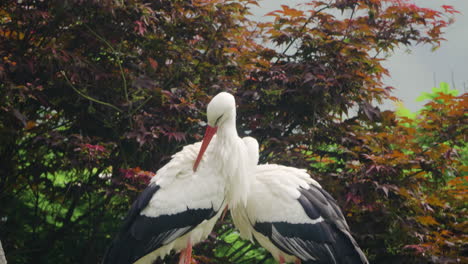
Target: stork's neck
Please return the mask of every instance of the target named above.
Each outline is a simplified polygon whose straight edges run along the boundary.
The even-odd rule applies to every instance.
[[[230,119],[226,120],[222,126],[218,127],[217,136],[217,137],[226,142],[230,140],[234,140],[235,138],[239,138],[238,135],[236,127],[235,118],[235,113]]]
[[[235,117],[225,121],[222,126],[219,126],[216,135],[216,142],[213,150],[217,154],[213,157],[219,161],[217,162],[221,165],[221,169],[224,169],[233,165],[233,160],[236,160],[236,157],[243,153],[237,153],[238,145],[240,139],[237,132],[235,121]]]
[[[241,138],[238,136],[235,124],[235,117],[230,120],[226,120],[224,124],[218,128],[216,139],[216,143],[213,149],[213,158],[216,159],[215,163],[219,164],[222,173],[226,180],[226,188],[225,188],[227,200],[230,207],[236,207],[242,203],[245,204],[247,200],[248,191],[250,187],[247,170],[248,163],[247,156],[247,150]]]

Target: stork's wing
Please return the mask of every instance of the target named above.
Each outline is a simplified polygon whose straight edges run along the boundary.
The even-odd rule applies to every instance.
[[[304,209],[304,213],[312,220],[307,223],[294,223],[285,216],[285,222],[258,222],[254,224],[254,229],[269,238],[273,244],[283,251],[291,255],[295,255],[307,263],[368,263],[364,255],[350,234],[349,229],[344,218],[335,201],[329,194],[319,187],[311,185],[309,189],[300,188],[301,195],[298,200]]]
[[[224,205],[224,180],[216,175],[217,171],[202,161],[197,172],[193,172],[192,167],[202,143],[198,142],[184,147],[182,150],[173,155],[171,161],[157,171],[156,176],[151,181],[150,185],[142,192],[132,206],[118,235],[107,250],[103,263],[109,264],[132,263],[150,253],[188,233],[204,221],[215,217]],[[210,154],[210,147],[206,153]]]
[[[304,171],[284,166],[260,165],[257,174],[258,182],[249,200],[249,217],[255,230],[267,237],[277,247],[284,252],[299,257],[304,263],[368,263],[366,258],[351,235],[345,219],[335,200],[315,182],[304,184],[307,175]]]
[[[148,207],[150,201],[161,187],[155,184],[150,184],[139,196],[132,206],[126,218],[119,234],[110,246],[106,253],[103,263],[124,264],[132,263],[164,245],[165,245],[188,233],[205,220],[209,219],[215,216],[219,208],[201,208],[193,209],[186,207],[186,209],[180,212],[172,214],[162,214],[149,216],[142,214],[143,210]]]

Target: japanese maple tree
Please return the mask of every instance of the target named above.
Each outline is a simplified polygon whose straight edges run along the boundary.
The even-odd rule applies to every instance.
[[[62,1],[3,0],[0,4],[0,201],[0,234],[8,261],[16,263],[91,263],[98,262],[132,200],[161,166],[184,145],[200,140],[206,105],[211,96],[222,90],[236,94],[239,107],[239,132],[255,136],[262,144],[262,160],[307,168],[338,200],[347,213],[353,231],[373,262],[398,261],[408,263],[454,261],[467,241],[461,232],[463,188],[466,181],[459,173],[465,168],[458,155],[465,128],[463,107],[467,97],[443,95],[421,114],[421,123],[413,126],[404,125],[390,112],[381,113],[374,103],[394,98],[382,78],[390,73],[381,64],[396,48],[421,44],[438,47],[443,40],[443,31],[457,12],[453,7],[444,5],[438,10],[422,8],[404,0],[343,0],[309,1],[300,8],[285,6],[268,14],[273,22],[256,22],[249,14],[249,8],[258,1],[199,0],[115,1],[76,0]],[[265,261],[270,256],[264,251],[235,237],[230,221],[219,224],[215,237],[196,248],[196,258],[203,263],[252,263]]]

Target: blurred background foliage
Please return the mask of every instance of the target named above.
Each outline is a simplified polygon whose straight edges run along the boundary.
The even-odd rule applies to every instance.
[[[461,263],[467,261],[466,209],[467,189],[466,94],[456,95],[445,85],[422,97],[430,101],[419,112],[409,115],[381,110],[373,105],[384,100],[396,100],[381,79],[389,73],[381,64],[396,47],[426,44],[437,48],[443,39],[442,33],[457,12],[450,6],[442,6],[440,11],[418,7],[406,1],[342,0],[312,1],[299,10],[288,6],[268,14],[275,21],[263,23],[252,20],[248,7],[259,4],[254,0],[154,0],[106,1],[88,0],[5,0],[0,3],[0,236],[9,263],[98,263],[133,200],[159,168],[181,147],[201,139],[206,104],[218,91],[229,91],[237,96],[239,134],[255,136],[262,145],[261,161],[305,168],[337,199],[349,222],[354,235],[373,263]],[[198,263],[274,263],[266,250],[240,239],[228,218],[219,222],[211,237],[194,249]],[[170,256],[165,263],[172,263],[177,256]]]

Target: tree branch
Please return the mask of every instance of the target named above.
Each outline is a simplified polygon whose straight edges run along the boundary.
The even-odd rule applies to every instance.
[[[65,72],[65,71],[62,70],[61,73],[64,77],[71,88],[81,96],[84,97],[84,98],[99,104],[107,106],[119,112],[123,112],[122,110],[115,106],[109,103],[101,101],[97,99],[91,97],[87,95],[80,91],[75,87],[67,76]]]
[[[94,31],[87,25],[84,26],[97,38],[106,44],[116,56],[116,61],[119,67],[120,72],[123,83],[124,92],[125,98],[131,110],[131,104],[129,101],[128,93],[127,80],[126,80],[121,61],[120,60],[120,50],[118,53],[109,42]]]
[[[309,23],[310,23],[317,13],[319,13],[324,10],[330,7],[328,5],[318,10],[308,18],[308,19],[304,24],[299,31],[299,33],[303,33],[303,32]],[[298,36],[296,36],[288,45],[284,51],[282,52],[281,56],[285,55],[285,54],[296,40],[300,37]],[[277,57],[277,59],[274,64],[276,64],[279,62],[280,58],[281,57]]]

